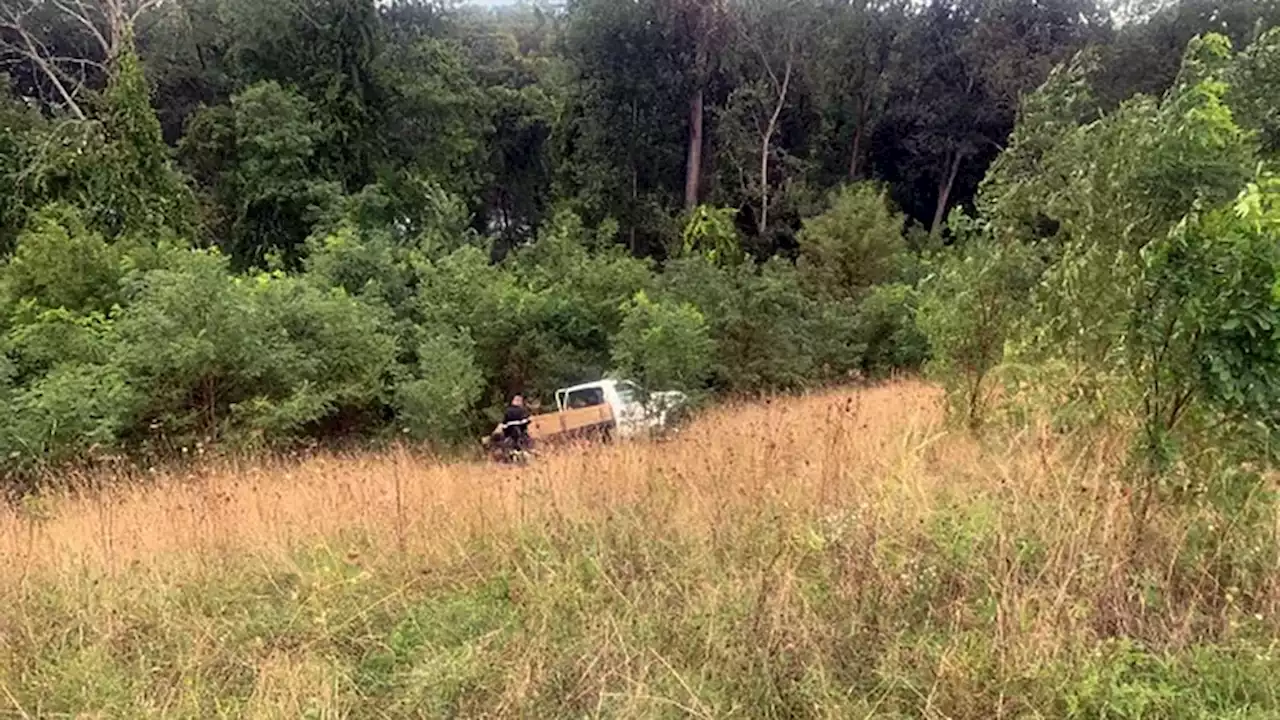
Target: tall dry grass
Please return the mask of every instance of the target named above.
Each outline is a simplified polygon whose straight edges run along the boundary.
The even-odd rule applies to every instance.
[[[33,708],[167,716],[340,717],[464,716],[721,717],[1049,717],[1112,707],[1111,716],[1151,717],[1165,707],[1202,707],[1177,694],[1127,695],[1123,670],[1138,661],[1113,649],[1115,639],[1138,642],[1145,653],[1197,681],[1196,652],[1276,636],[1279,594],[1274,514],[1228,516],[1208,506],[1160,506],[1137,537],[1124,467],[1125,438],[1094,438],[1088,443],[1033,428],[980,440],[945,425],[938,390],[921,382],[902,382],[887,387],[717,408],[670,441],[566,448],[523,468],[441,463],[411,452],[211,464],[195,473],[159,477],[146,485],[100,482],[106,491],[45,497],[38,505],[0,510],[0,658],[0,716],[34,717]],[[77,694],[68,689],[85,670],[120,681],[106,690]],[[1241,677],[1277,670],[1259,650]],[[400,652],[410,619],[416,650]],[[120,669],[147,666],[140,681]],[[1242,707],[1279,707],[1251,697]],[[467,652],[454,656],[455,632]]]
[[[593,518],[613,507],[645,498],[659,481],[686,493],[673,511],[688,528],[707,530],[734,520],[739,509],[771,500],[811,509],[884,490],[892,477],[925,482],[924,466],[936,453],[926,452],[942,433],[937,391],[922,384],[903,384],[890,389],[719,408],[674,439],[658,444],[581,445],[554,451],[528,468],[438,462],[406,448],[385,454],[321,456],[305,460],[216,461],[195,471],[154,473],[142,485],[131,478],[94,477],[53,484],[107,489],[54,494],[29,506],[0,508],[0,556],[12,559],[3,572],[3,583],[49,571],[105,573],[145,565],[193,562],[207,555],[231,552],[286,553],[317,538],[357,533],[384,552],[448,553],[471,538],[536,520]],[[952,450],[972,454],[973,448],[955,446]]]

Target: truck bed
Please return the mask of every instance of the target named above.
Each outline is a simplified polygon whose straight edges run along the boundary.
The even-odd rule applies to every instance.
[[[613,425],[612,410],[608,404],[597,406],[553,412],[533,416],[530,420],[529,435],[534,441],[547,439],[579,432],[585,432],[598,428],[604,428]]]

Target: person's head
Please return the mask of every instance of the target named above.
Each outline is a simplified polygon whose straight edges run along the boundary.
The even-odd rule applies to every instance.
[[[517,407],[523,407],[525,403],[524,398],[522,394],[517,394],[513,396],[511,401],[511,405]]]

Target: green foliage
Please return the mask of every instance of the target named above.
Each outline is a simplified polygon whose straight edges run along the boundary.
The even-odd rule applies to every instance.
[[[315,146],[316,164],[321,178],[337,180],[349,191],[373,182],[383,140],[394,141],[394,137],[380,138],[380,116],[389,110],[388,90],[378,67],[382,51],[378,20],[378,8],[373,0],[305,0],[295,3],[259,3],[252,0],[229,0],[226,5],[233,44],[228,52],[242,88],[271,80],[294,88],[314,106],[326,133]]]
[[[464,432],[469,429],[469,414],[481,398],[485,387],[485,378],[475,359],[474,344],[465,333],[454,336],[440,334],[427,338],[416,350],[418,366],[394,387],[394,402],[399,422],[414,438],[435,441],[460,441],[465,439]]]
[[[0,452],[4,453],[8,472],[41,469],[80,459],[97,452],[107,452],[116,447],[136,422],[136,414],[145,400],[140,389],[133,386],[116,365],[62,362],[37,380],[14,392],[7,398],[6,407],[0,417],[5,422],[0,428]]]
[[[638,381],[644,387],[653,390],[681,390],[695,392],[701,390],[710,376],[714,347],[705,318],[695,305],[688,303],[679,304],[669,301],[653,301],[641,290],[627,305],[621,327],[613,340],[612,359],[615,370]]]
[[[831,379],[845,378],[849,372],[862,368],[865,347],[856,304],[814,298],[806,292],[796,266],[778,258],[760,265],[750,263],[722,268],[699,256],[670,262],[660,281],[661,296],[695,305],[706,318],[716,350],[711,384],[722,391],[737,393],[798,389]]]
[[[179,150],[185,164],[209,189],[205,212],[209,221],[205,232],[241,266],[262,265],[271,253],[282,253],[291,266],[299,263],[301,246],[323,212],[336,205],[341,195],[340,185],[317,175],[320,167],[316,154],[326,137],[326,129],[314,119],[315,109],[307,99],[271,80],[249,87],[231,99],[230,111],[215,107],[196,114]]]
[[[1238,127],[1228,104],[1229,44],[1217,35],[1193,41],[1176,85],[1162,101],[1133,100],[1103,119],[1069,132],[1040,161],[1064,181],[1043,200],[1046,216],[1059,225],[1059,255],[1048,267],[1036,296],[1023,358],[1058,357],[1068,362],[1074,379],[1067,395],[1093,405],[1100,396],[1110,396],[1112,409],[1135,411],[1140,419],[1144,462],[1152,472],[1163,472],[1171,462],[1175,440],[1170,434],[1209,397],[1212,377],[1226,382],[1226,370],[1206,372],[1205,365],[1243,354],[1265,364],[1238,377],[1252,393],[1265,392],[1254,380],[1258,371],[1267,374],[1265,353],[1250,348],[1252,337],[1245,330],[1233,337],[1239,347],[1210,346],[1231,312],[1261,313],[1270,301],[1266,277],[1274,277],[1271,261],[1248,245],[1220,219],[1234,212],[1216,213],[1241,192],[1257,165],[1256,147],[1250,134]],[[1067,165],[1082,166],[1086,172],[1066,173]],[[1215,230],[1198,233],[1204,222]]]
[[[962,246],[937,259],[933,272],[924,280],[918,323],[928,339],[931,351],[930,370],[944,382],[953,409],[975,428],[984,422],[989,398],[991,373],[1005,358],[1006,346],[1023,316],[1038,273],[1037,258],[1025,246],[995,242],[984,230],[970,228],[962,216],[953,221],[956,232],[972,235]]]
[[[382,330],[376,313],[338,290],[321,290],[305,280],[267,274],[233,277],[227,272],[227,260],[213,253],[191,253],[174,267],[148,273],[139,280],[129,306],[116,322],[120,344],[115,360],[127,369],[133,385],[150,399],[146,415],[149,429],[174,442],[226,436],[242,441],[286,439],[313,424],[374,408],[394,357],[395,341]]]
[[[858,307],[858,335],[861,347],[861,370],[864,375],[875,377],[898,371],[919,369],[924,365],[931,351],[929,339],[920,328],[917,320],[919,301],[917,289],[905,284],[889,284],[874,287]]]
[[[1159,458],[1167,441],[1165,435],[1178,427],[1184,415],[1203,403],[1232,422],[1275,422],[1274,409],[1280,394],[1280,357],[1274,337],[1280,322],[1280,295],[1276,291],[1280,270],[1280,253],[1275,236],[1280,227],[1280,180],[1266,175],[1243,192],[1237,202],[1204,214],[1193,214],[1170,233],[1166,240],[1144,248],[1136,301],[1126,342],[1130,372],[1142,392],[1147,450]]]
[[[114,215],[106,222],[119,228],[169,228],[181,233],[191,230],[191,192],[169,163],[169,150],[160,134],[160,123],[151,107],[151,89],[142,70],[142,61],[132,49],[133,37],[127,37],[128,50],[115,59],[114,73],[105,95],[106,114],[102,120],[113,163],[118,170],[116,176],[104,179],[101,189],[124,195],[109,195],[108,207]]]
[[[3,274],[4,293],[11,302],[29,302],[36,308],[69,310],[76,313],[107,312],[121,299],[121,282],[125,270],[120,247],[108,244],[101,234],[88,229],[79,212],[65,205],[51,205],[29,219],[28,229],[19,236],[16,249]]]
[[[1280,321],[1278,232],[1280,185],[1266,169],[1266,112],[1259,112],[1256,92],[1267,83],[1257,71],[1272,39],[1235,57],[1226,37],[1211,34],[1191,41],[1172,89],[1159,100],[1139,96],[1094,120],[1086,57],[1060,72],[1028,100],[1014,140],[985,183],[977,222],[958,217],[952,229],[962,242],[958,251],[948,252],[927,283],[920,322],[930,336],[934,367],[946,381],[956,406],[975,425],[983,419],[993,368],[1012,360],[1008,399],[1047,413],[1061,428],[1121,428],[1132,437],[1132,479],[1139,488],[1133,508],[1139,537],[1159,495],[1216,503],[1231,492],[1243,461],[1270,461],[1280,370],[1275,338]],[[1244,509],[1229,512],[1243,523]]]
[[[683,232],[681,254],[685,256],[697,254],[706,257],[710,262],[718,264],[737,264],[745,260],[737,230],[734,224],[736,211],[730,208],[716,208],[699,204],[688,219]]]
[[[447,178],[455,191],[470,197],[480,192],[484,179],[480,173],[478,156],[483,152],[482,140],[488,133],[487,99],[483,88],[476,81],[462,49],[456,43],[436,38],[423,38],[411,44],[391,48],[386,59],[386,79],[394,89],[390,128],[396,141],[395,153],[409,160],[422,172],[443,180]]]
[[[1273,161],[1280,156],[1280,108],[1274,100],[1280,93],[1280,38],[1280,28],[1273,28],[1263,34],[1240,55],[1230,72],[1229,79],[1228,103],[1235,113],[1238,121],[1243,126],[1257,132],[1264,154]]]
[[[0,253],[7,254],[11,252],[18,233],[22,227],[29,209],[24,203],[28,200],[21,175],[30,160],[32,139],[45,130],[43,118],[31,108],[25,106],[8,93],[8,77],[0,73]]]
[[[52,203],[66,203],[81,211],[89,228],[110,240],[127,235],[190,234],[196,212],[192,194],[185,181],[173,168],[149,99],[150,93],[140,61],[129,42],[117,62],[103,97],[101,117],[79,121],[68,121],[36,126],[25,134],[23,167],[15,182],[18,205],[34,211]]]
[[[841,298],[857,298],[873,286],[888,283],[899,279],[907,252],[903,235],[905,218],[889,208],[885,189],[866,183],[844,187],[834,195],[829,209],[820,215],[806,220],[798,238],[800,249],[800,267],[810,282],[822,291]]]
[[[342,289],[349,294],[384,304],[402,315],[413,301],[416,274],[413,264],[418,255],[412,247],[397,245],[389,233],[377,231],[364,231],[353,225],[345,223],[330,233],[313,235],[308,241],[306,268],[308,276],[328,285]]]
[[[665,6],[655,0],[621,4],[610,0],[588,0],[577,3],[563,31],[564,55],[569,84],[558,144],[562,158],[556,169],[559,196],[573,199],[575,209],[589,222],[596,223],[609,216],[617,220],[633,251],[650,253],[669,249],[680,229],[670,225],[683,194],[682,173],[686,161],[687,138],[679,118],[685,118],[688,108],[684,50],[664,17]]]
[[[133,48],[132,35],[125,39],[126,49],[115,61],[113,76],[104,96],[105,112],[102,118],[106,153],[99,161],[111,168],[108,175],[95,173],[93,183],[97,191],[94,200],[103,206],[89,206],[108,232],[149,231],[166,228],[183,235],[192,229],[193,199],[189,188],[172,167],[158,120],[150,103],[150,89],[140,60]]]

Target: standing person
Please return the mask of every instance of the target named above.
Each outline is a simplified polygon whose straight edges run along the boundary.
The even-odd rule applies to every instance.
[[[509,441],[514,449],[528,450],[530,446],[530,441],[528,433],[528,427],[530,423],[530,414],[525,406],[524,397],[520,394],[516,394],[505,410],[502,425],[501,425],[505,439]]]

